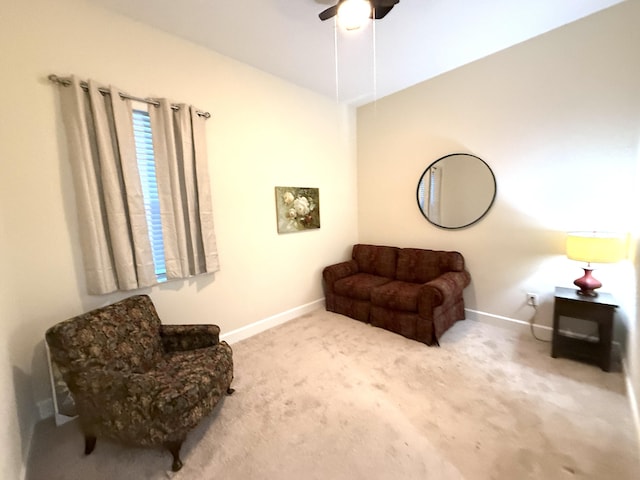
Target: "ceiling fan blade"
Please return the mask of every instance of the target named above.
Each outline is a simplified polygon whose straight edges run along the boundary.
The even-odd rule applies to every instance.
[[[389,6],[387,7],[380,7],[374,8],[373,13],[375,19],[381,19],[383,18],[392,10],[393,6]]]
[[[369,0],[373,7],[372,18],[379,19],[385,17],[394,6],[399,3],[400,0]],[[340,6],[345,0],[338,0],[337,4],[328,8],[320,13],[319,16],[320,20],[324,21],[337,15]]]
[[[338,9],[340,2],[338,4],[331,7],[323,11],[319,14],[319,18],[323,21],[333,17],[337,14]]]

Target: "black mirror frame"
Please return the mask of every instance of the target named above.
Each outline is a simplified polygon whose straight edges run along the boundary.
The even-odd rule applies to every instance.
[[[423,172],[418,181],[416,192],[416,199],[418,206],[420,212],[427,221],[436,227],[448,230],[457,230],[466,228],[471,226],[478,222],[487,215],[494,203],[497,195],[497,184],[494,172],[488,164],[481,158],[475,155],[467,153],[452,153],[439,158],[430,164]],[[420,204],[420,185],[429,169],[441,161],[453,156],[458,156],[461,155],[472,157],[478,160],[484,164],[489,172],[493,181],[494,191],[490,202],[486,209],[476,219],[471,222],[461,226],[444,226],[434,222],[426,215]]]

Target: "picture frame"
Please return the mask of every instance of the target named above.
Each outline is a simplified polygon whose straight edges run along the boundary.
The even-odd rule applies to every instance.
[[[290,187],[276,186],[275,191],[277,226],[278,233],[281,234],[297,232],[316,229],[320,229],[320,208],[319,189],[311,187]]]

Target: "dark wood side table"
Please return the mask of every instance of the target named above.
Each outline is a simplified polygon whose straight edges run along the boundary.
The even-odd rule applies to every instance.
[[[565,357],[580,360],[598,365],[605,371],[609,371],[611,364],[611,349],[615,309],[618,307],[612,295],[607,293],[600,293],[595,297],[582,296],[577,294],[577,290],[572,288],[556,287],[555,292],[553,323],[552,357]],[[598,329],[598,341],[596,342],[563,334],[560,327],[560,317],[567,317],[590,321],[597,323]]]

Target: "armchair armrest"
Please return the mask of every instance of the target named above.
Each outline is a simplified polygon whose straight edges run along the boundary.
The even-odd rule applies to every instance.
[[[356,262],[354,259],[347,261],[332,265],[324,268],[323,275],[326,291],[333,293],[334,289],[333,287],[336,281],[342,278],[358,273],[359,270]]]
[[[418,310],[421,312],[432,312],[434,308],[443,304],[448,300],[458,298],[462,296],[464,288],[469,285],[471,278],[467,270],[445,273],[437,278],[428,282],[421,287],[418,299]]]
[[[220,329],[217,325],[209,324],[183,325],[168,325],[162,324],[160,332],[162,344],[165,352],[183,351],[214,346],[219,342],[219,337]]]

